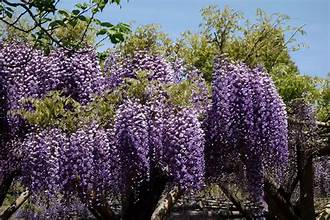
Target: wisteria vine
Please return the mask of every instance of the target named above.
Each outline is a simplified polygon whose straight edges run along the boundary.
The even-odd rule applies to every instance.
[[[215,61],[211,93],[201,74],[195,69],[184,64],[183,60],[169,61],[164,57],[149,54],[145,51],[138,51],[131,55],[124,55],[119,52],[111,52],[103,67],[99,65],[95,51],[85,50],[70,54],[62,50],[55,50],[47,55],[20,42],[0,46],[0,129],[1,148],[10,151],[7,155],[14,155],[21,173],[20,179],[35,195],[46,194],[55,197],[59,194],[65,198],[76,197],[89,207],[116,200],[121,196],[134,191],[137,201],[140,197],[139,186],[152,180],[155,169],[160,171],[170,185],[177,186],[183,191],[197,190],[205,186],[207,179],[222,181],[233,175],[246,180],[239,182],[247,189],[254,199],[260,200],[263,194],[263,185],[265,176],[271,176],[279,182],[283,181],[283,168],[288,162],[288,130],[286,108],[270,77],[263,68],[251,68],[243,64],[232,63],[222,57]],[[70,111],[74,117],[82,115],[86,116],[86,123],[79,124],[75,130],[65,131],[53,125],[43,129],[15,112],[20,109],[26,109],[33,114],[36,107],[23,101],[32,98],[42,100],[50,91],[60,91],[61,96],[75,100],[80,109],[68,109],[64,102],[63,112]],[[105,119],[95,108],[109,109],[113,110],[112,120],[105,123],[99,123]],[[7,147],[6,137],[16,138],[19,136],[21,144],[18,148]],[[55,112],[50,120],[64,120],[63,114]],[[116,102],[107,99],[108,95],[115,94]],[[138,91],[139,95],[131,94],[130,91]],[[9,157],[5,157],[0,160],[14,160]],[[0,171],[5,169],[1,164]]]

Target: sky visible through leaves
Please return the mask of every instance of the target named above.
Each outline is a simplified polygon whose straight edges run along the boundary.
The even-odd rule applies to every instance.
[[[305,25],[304,29],[308,34],[303,36],[298,36],[298,41],[306,43],[309,48],[302,48],[300,51],[292,53],[292,57],[298,66],[302,74],[325,77],[330,71],[330,0],[265,0],[261,1],[257,0],[182,0],[130,0],[128,1],[122,1],[122,7],[114,6],[106,8],[101,18],[107,20],[114,22],[133,22],[133,28],[140,25],[153,23],[160,24],[164,32],[168,33],[173,40],[179,37],[181,32],[188,30],[196,31],[201,20],[200,9],[211,4],[217,4],[221,8],[228,6],[236,10],[242,11],[247,18],[253,21],[255,14],[257,8],[261,8],[270,14],[275,13],[281,13],[289,15],[291,19],[289,23],[293,26]],[[69,9],[78,1],[65,1],[63,6]],[[100,49],[105,49],[111,46],[109,42]]]

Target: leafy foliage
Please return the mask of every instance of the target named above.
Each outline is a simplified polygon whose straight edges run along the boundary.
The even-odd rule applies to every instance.
[[[156,55],[163,55],[165,56],[171,53],[171,50],[173,42],[170,39],[165,33],[160,31],[160,25],[151,24],[150,25],[146,25],[138,27],[135,31],[128,36],[126,41],[119,45],[118,48],[123,54],[132,54],[138,51],[148,51],[148,53]]]
[[[113,1],[105,0],[94,0],[89,2],[77,3],[72,11],[68,11],[64,9],[58,8],[59,1],[50,0],[44,1],[35,0],[24,2],[11,2],[6,0],[2,2],[0,9],[1,20],[3,24],[7,25],[9,30],[14,28],[19,31],[36,45],[48,52],[54,47],[59,47],[71,50],[76,50],[84,47],[88,44],[93,43],[93,39],[97,36],[104,36],[103,40],[107,38],[113,43],[117,43],[122,42],[130,31],[129,25],[124,23],[120,23],[116,25],[97,19],[97,14],[101,13],[106,6],[113,3],[120,4],[120,0]],[[20,23],[23,19],[30,21],[29,25],[21,25]],[[19,15],[15,16],[14,11],[22,10]],[[92,27],[98,30],[93,32],[90,28]]]

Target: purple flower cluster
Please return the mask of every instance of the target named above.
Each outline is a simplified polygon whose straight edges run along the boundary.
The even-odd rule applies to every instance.
[[[94,94],[98,94],[105,89],[105,78],[101,72],[97,57],[95,51],[79,51],[75,53],[70,56],[67,55],[66,51],[62,50],[57,50],[50,54],[47,58],[47,75],[43,80],[44,91],[58,90],[62,91],[64,95],[70,96],[78,101],[83,104],[85,104],[89,102]]]
[[[150,160],[149,153],[150,151],[147,114],[145,106],[142,105],[135,101],[130,100],[126,100],[117,110],[115,121],[114,123],[116,144],[119,150],[123,169],[121,170],[122,180],[121,186],[123,195],[127,196],[133,193],[134,197],[134,200],[138,201],[139,190],[143,183],[148,182],[150,178]]]
[[[204,185],[204,136],[200,123],[197,118],[197,114],[194,110],[184,109],[178,111],[173,108],[170,112],[163,112],[156,121],[153,113],[156,109],[151,110],[151,105],[143,105],[135,101],[127,100],[118,108],[113,129],[104,129],[95,124],[82,128],[71,134],[65,134],[57,129],[44,130],[38,133],[32,133],[27,136],[22,145],[23,153],[22,169],[23,181],[34,193],[46,193],[50,195],[61,191],[67,198],[76,195],[88,204],[125,192],[124,185],[130,190],[137,189],[140,184],[150,179],[150,170],[160,166],[172,183],[180,186],[183,190],[198,189]],[[156,139],[157,135],[162,139]],[[158,130],[157,134],[153,133]]]
[[[152,165],[151,169],[159,168],[167,175],[172,183],[181,187],[182,190],[191,190],[200,189],[205,183],[204,172],[205,174],[204,149],[204,133],[201,126],[201,123],[198,119],[198,113],[196,110],[187,108],[178,108],[168,103],[164,93],[160,93],[152,99],[150,99],[146,105],[148,110],[149,138],[151,163]]]
[[[104,69],[107,75],[107,85],[109,90],[112,90],[118,86],[123,84],[125,78],[136,78],[139,71],[147,71],[149,81],[157,81],[162,84],[176,84],[187,80],[191,81],[194,85],[192,88],[192,98],[191,102],[199,114],[205,114],[206,110],[209,105],[209,93],[205,81],[202,77],[202,74],[197,70],[190,67],[188,68],[184,63],[182,59],[177,59],[173,62],[169,62],[163,56],[150,55],[145,51],[139,51],[129,56],[124,56],[116,51],[112,51],[105,62]]]
[[[108,195],[110,196],[116,193],[118,193],[120,185],[121,160],[119,152],[115,143],[113,131],[104,129],[95,124],[91,124],[78,130],[69,137],[69,142],[63,150],[63,153],[61,159],[61,178],[63,182],[64,191],[73,192],[78,191],[81,198],[87,201],[89,200],[97,201]]]
[[[5,91],[6,89],[8,102],[10,109],[17,109],[19,106],[19,102],[22,98],[31,97],[38,97],[41,93],[41,85],[40,76],[46,74],[45,66],[46,57],[40,52],[23,44],[18,44],[14,43],[7,46],[2,46],[0,49],[0,77],[4,83]]]
[[[260,199],[263,185],[263,176],[269,168],[276,167],[279,172],[286,163],[288,155],[287,138],[287,118],[284,104],[277,92],[273,83],[268,75],[260,68],[252,69],[243,64],[234,64],[224,59],[218,59],[215,63],[212,87],[212,105],[209,111],[207,120],[205,121],[206,135],[207,176],[214,177],[220,176],[225,173],[235,173],[242,170],[247,180],[247,184],[251,192]],[[243,166],[239,168],[239,161],[243,161]]]
[[[92,51],[79,51],[71,55],[63,50],[59,50],[53,51],[50,55],[46,56],[41,52],[26,45],[21,43],[14,43],[0,47],[0,81],[6,92],[9,108],[13,110],[23,107],[20,103],[22,99],[30,97],[35,98],[40,98],[48,92],[52,90],[61,90],[64,94],[72,97],[84,104],[91,100],[93,94],[98,93],[103,90],[105,80],[100,70],[96,53]]]
[[[196,111],[189,109],[182,109],[181,111],[171,113],[165,122],[165,131],[166,129],[163,146],[165,146],[163,150],[164,154],[163,159],[163,163],[168,165],[169,173],[175,183],[182,187],[184,189],[200,189],[204,184],[204,133],[198,120]]]
[[[86,206],[80,202],[77,198],[73,198],[68,201],[62,201],[59,199],[54,200],[50,202],[40,199],[37,200],[33,198],[30,198],[30,202],[34,205],[32,206],[34,210],[30,210],[32,209],[23,207],[16,212],[15,217],[19,219],[34,220],[43,220],[47,219],[52,220],[60,220],[81,219],[89,219],[93,216],[89,212]]]
[[[317,130],[315,114],[313,107],[306,101],[301,99],[297,99],[290,102],[288,106],[290,119],[289,128],[289,134],[288,138],[290,147],[289,148],[290,152],[289,157],[289,164],[285,170],[287,186],[292,182],[292,179],[298,175],[298,167],[303,165],[298,164],[298,160],[307,160],[309,153],[315,151],[319,146],[313,145],[318,142],[317,140]],[[330,160],[329,156],[315,157],[313,161],[314,169],[314,194],[318,197],[326,197],[330,195],[330,180],[329,176],[330,168]]]
[[[44,66],[46,59],[42,53],[23,44],[18,44],[14,43],[9,45],[2,45],[0,49],[0,80],[2,83],[3,90],[5,91],[7,108],[9,110],[15,110],[24,107],[20,102],[23,98],[31,97],[35,98],[39,97],[42,91],[41,86],[40,76],[46,73]],[[7,122],[10,126],[11,133],[18,133],[24,123],[17,117],[7,117]]]
[[[5,85],[2,78],[0,76],[0,148],[2,153],[6,145],[7,140],[8,142],[9,131],[9,127],[7,119],[8,106],[7,103],[7,96],[5,88]],[[0,161],[2,158],[2,156],[4,156],[1,152],[0,154]],[[1,170],[1,166],[0,168]]]
[[[319,197],[328,198],[330,195],[330,174],[329,176],[330,170],[330,158],[329,156],[325,156],[320,158],[316,158],[313,162],[314,162],[314,183],[315,191],[314,193]]]
[[[202,73],[196,70],[192,70],[189,75],[188,78],[194,85],[195,87],[192,91],[192,100],[193,108],[197,111],[199,115],[204,116],[206,115],[208,110],[210,107],[210,93],[208,88],[206,82],[202,76]]]
[[[107,72],[108,76],[108,85],[109,89],[112,89],[123,83],[125,78],[135,78],[137,73],[140,71],[146,71],[148,74],[148,80],[157,80],[166,83],[175,82],[176,77],[175,72],[171,64],[166,61],[163,57],[159,56],[150,55],[145,51],[139,51],[128,57],[122,57],[114,52],[116,54],[110,54],[109,58],[106,60],[104,68]]]
[[[60,177],[61,168],[61,151],[67,143],[66,137],[60,130],[56,129],[50,129],[48,130],[44,130],[38,133],[31,133],[27,135],[22,145],[23,154],[21,165],[22,178],[23,182],[29,187],[32,192],[41,192],[45,193],[49,195],[55,195],[60,188],[62,181]]]
[[[32,133],[27,136],[23,143],[23,151],[22,168],[23,182],[30,188],[33,193],[45,193],[52,195],[61,192],[69,197],[75,194],[88,203],[90,201],[96,202],[101,199],[119,192],[121,174],[121,159],[117,148],[114,141],[114,135],[113,131],[101,128],[95,124],[91,124],[90,126],[84,127],[72,134],[68,135],[57,129],[44,130],[38,133]]]
[[[23,137],[28,131],[26,122],[16,115],[14,116],[10,113],[22,108],[32,109],[30,105],[22,102],[25,98],[40,98],[52,90],[61,90],[64,94],[72,97],[83,104],[87,103],[91,99],[93,94],[103,91],[104,82],[104,78],[100,70],[95,52],[80,51],[70,56],[61,50],[56,50],[46,57],[42,52],[22,43],[13,43],[6,45],[0,45],[0,137],[1,149],[8,159],[12,153],[4,150],[5,146],[10,142],[10,138]],[[16,159],[12,158],[8,161],[15,161]],[[6,146],[7,150],[13,147]]]
[[[123,100],[118,104],[113,121],[102,127],[95,123],[86,125],[71,133],[65,133],[59,129],[51,128],[35,131],[26,135],[20,148],[22,159],[21,168],[23,181],[35,194],[44,193],[51,195],[61,193],[67,198],[75,196],[88,205],[104,201],[128,191],[138,196],[139,186],[152,180],[155,169],[171,183],[180,186],[182,190],[198,189],[203,186],[206,177],[220,177],[224,174],[234,173],[245,177],[248,188],[254,196],[260,198],[263,186],[263,176],[274,171],[274,166],[278,171],[286,164],[288,155],[287,142],[287,124],[285,107],[270,78],[261,68],[252,69],[243,64],[232,64],[225,60],[217,60],[215,64],[212,87],[212,104],[209,103],[209,93],[205,82],[199,72],[185,66],[181,60],[169,62],[163,57],[150,55],[143,50],[125,58],[116,52],[111,53],[104,66],[105,76],[101,73],[95,52],[81,51],[69,55],[63,50],[56,50],[47,56],[25,45],[14,43],[10,45],[0,47],[0,105],[0,124],[9,127],[6,123],[14,125],[12,118],[8,118],[8,111],[26,107],[19,101],[28,97],[41,98],[50,91],[59,90],[83,104],[89,103],[95,94],[100,94],[108,89],[112,90],[125,83],[125,78],[136,78],[139,71],[145,71],[150,82],[147,86],[148,96],[143,100],[133,97],[123,96]],[[167,87],[187,81],[193,85],[191,106],[176,106],[169,98]],[[203,122],[199,121],[202,114],[208,116]],[[0,129],[0,138],[4,138],[5,131]],[[4,170],[0,166],[0,174]]]

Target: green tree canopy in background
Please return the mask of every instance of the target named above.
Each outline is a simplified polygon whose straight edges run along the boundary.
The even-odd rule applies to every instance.
[[[129,24],[124,23],[115,24],[97,19],[97,15],[102,12],[105,7],[110,4],[120,4],[120,0],[94,0],[82,3],[77,3],[72,11],[69,11],[58,7],[60,0],[42,0],[20,1],[11,1],[3,0],[0,5],[0,19],[3,25],[3,33],[8,39],[27,40],[34,43],[34,45],[49,52],[52,47],[61,47],[70,50],[74,50],[88,46],[98,46],[103,40],[108,39],[113,43],[118,43],[124,40],[125,37],[130,30]],[[99,43],[95,42],[96,36],[103,37]]]
[[[302,99],[316,106],[318,119],[325,121],[329,119],[329,80],[309,76],[301,75],[289,53],[298,50],[306,45],[297,41],[296,36],[305,34],[303,29],[304,25],[293,27],[289,25],[290,18],[286,15],[280,14],[267,15],[263,10],[257,8],[255,21],[252,22],[244,17],[243,13],[226,7],[222,9],[215,5],[209,6],[201,10],[202,20],[199,31],[185,31],[177,40],[171,40],[167,34],[162,32],[159,25],[151,24],[138,27],[133,33],[129,34],[129,25],[122,23],[116,25],[96,19],[97,15],[109,4],[120,4],[120,1],[94,0],[88,3],[78,3],[71,12],[57,7],[59,1],[51,0],[20,1],[16,2],[4,0],[0,7],[1,19],[2,23],[1,28],[2,38],[6,41],[18,41],[29,42],[49,52],[52,47],[61,47],[71,50],[82,48],[88,46],[99,46],[102,41],[109,38],[112,43],[118,43],[116,48],[126,54],[131,54],[140,50],[147,50],[153,54],[159,54],[171,59],[179,58],[189,65],[201,71],[206,81],[211,82],[214,58],[220,55],[228,57],[237,62],[244,62],[251,66],[262,65],[272,77],[284,101],[288,104],[293,100]],[[104,37],[99,42],[96,41],[98,36]],[[106,54],[100,53],[100,58],[104,58]]]
[[[149,25],[138,27],[128,38],[124,43],[118,45],[118,49],[128,54],[136,50],[147,50],[150,52],[163,55],[169,58],[178,57],[184,60],[188,64],[196,68],[202,72],[206,81],[210,82],[212,77],[213,64],[214,58],[220,55],[228,57],[237,62],[244,62],[251,66],[263,66],[272,77],[281,96],[288,105],[294,100],[298,99],[302,99],[316,106],[318,112],[317,115],[320,120],[325,120],[329,114],[329,101],[323,98],[328,97],[329,87],[328,79],[323,79],[299,74],[299,70],[292,59],[289,53],[300,49],[307,46],[297,41],[296,36],[306,34],[303,29],[304,25],[297,27],[293,27],[289,25],[290,18],[286,15],[278,14],[267,15],[263,10],[257,8],[256,15],[256,20],[252,22],[245,18],[242,13],[226,7],[222,10],[216,6],[212,5],[201,10],[202,16],[202,22],[198,31],[185,31],[176,41],[172,41],[166,33],[162,32],[158,25]]]

